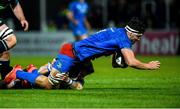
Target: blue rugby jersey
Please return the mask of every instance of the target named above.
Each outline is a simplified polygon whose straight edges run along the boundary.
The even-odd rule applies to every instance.
[[[109,28],[100,31],[92,35],[85,39],[74,43],[74,50],[77,57],[82,61],[85,59],[90,58],[90,59],[95,58],[100,56],[105,55],[110,53],[111,54],[115,52],[116,51],[120,51],[120,49],[125,48],[130,48],[131,50],[132,44],[132,43],[130,39],[128,37],[125,28]]]
[[[88,10],[88,6],[86,2],[82,3],[75,1],[71,3],[70,2],[69,9],[69,10],[73,12],[74,17],[79,23],[83,23],[83,21],[86,15]]]

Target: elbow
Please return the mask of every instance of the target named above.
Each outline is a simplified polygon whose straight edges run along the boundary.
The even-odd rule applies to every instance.
[[[132,63],[127,63],[128,66],[133,67],[135,65]]]
[[[130,61],[126,61],[126,64],[131,67],[136,66],[136,63],[132,60],[128,60]]]

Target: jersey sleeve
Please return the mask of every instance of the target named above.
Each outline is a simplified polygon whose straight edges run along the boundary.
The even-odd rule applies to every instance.
[[[119,41],[119,43],[118,44],[120,49],[127,48],[131,49],[132,47],[132,45],[127,41]]]
[[[10,4],[12,7],[13,8],[20,2],[17,0],[11,0],[10,3]]]
[[[121,32],[119,34],[119,32],[116,34],[117,36],[116,40],[118,44],[117,44],[121,50],[123,48],[127,48],[131,49],[132,47],[132,43],[130,39],[129,39],[127,35],[124,31],[125,30],[120,29],[122,30],[117,30]]]

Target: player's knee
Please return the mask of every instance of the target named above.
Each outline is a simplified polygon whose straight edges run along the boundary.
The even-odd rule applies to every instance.
[[[89,36],[87,34],[83,34],[81,37],[81,40],[85,39]]]

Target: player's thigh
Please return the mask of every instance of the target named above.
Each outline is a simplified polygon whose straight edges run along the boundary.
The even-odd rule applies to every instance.
[[[6,41],[9,48],[10,50],[12,48],[16,45],[17,41],[16,37],[13,33],[12,35],[5,39],[5,41]]]
[[[15,34],[14,34],[12,29],[11,29],[5,24],[4,24],[0,26],[0,39],[5,41],[9,49],[15,46],[17,42],[17,40]]]

